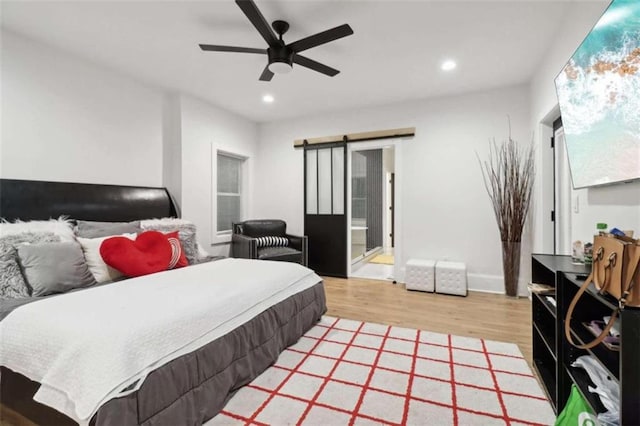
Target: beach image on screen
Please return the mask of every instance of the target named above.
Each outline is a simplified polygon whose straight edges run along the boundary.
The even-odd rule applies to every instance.
[[[574,188],[579,188],[640,178],[640,0],[614,0],[555,80],[565,134],[567,151]]]

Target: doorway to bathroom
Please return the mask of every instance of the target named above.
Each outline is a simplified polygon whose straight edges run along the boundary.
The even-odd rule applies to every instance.
[[[350,160],[350,198],[350,276],[353,277],[394,281],[395,271],[395,221],[396,211],[395,146],[390,144],[376,148],[361,146],[351,151]]]

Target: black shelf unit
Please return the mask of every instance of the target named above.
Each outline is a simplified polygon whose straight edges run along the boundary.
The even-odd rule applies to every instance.
[[[605,409],[598,397],[598,396],[588,391],[588,387],[592,384],[587,373],[583,369],[574,367],[568,367],[566,372],[573,383],[575,383],[578,390],[584,399],[594,412],[603,412]]]
[[[561,272],[566,271],[582,274],[588,273],[588,269],[583,265],[573,264],[569,256],[563,256],[539,254],[532,254],[532,282],[547,285],[554,288],[555,292],[551,294],[532,294],[532,304],[533,364],[554,409],[558,414],[565,402],[563,389],[561,384],[567,382],[568,375],[559,363],[561,346],[563,338],[561,326],[564,318],[559,309],[558,290],[561,280]],[[555,306],[548,301],[547,296],[555,298]]]
[[[620,387],[621,400],[620,405],[620,425],[640,425],[640,348],[640,309],[627,308],[620,315],[622,331],[620,350],[614,351],[601,344],[589,350],[581,350],[570,345],[564,334],[564,327],[566,312],[571,301],[589,272],[589,267],[573,264],[569,256],[534,254],[532,258],[532,282],[545,284],[555,288],[555,307],[541,294],[532,294],[533,363],[548,396],[557,414],[564,408],[570,393],[571,385],[575,385],[596,414],[605,410],[597,396],[589,392],[588,388],[592,383],[584,370],[570,366],[578,357],[584,355],[591,355],[608,371],[610,376]],[[595,337],[581,324],[610,314],[618,302],[612,297],[599,294],[592,283],[577,305],[571,325],[572,334],[575,341],[580,342],[590,341]]]

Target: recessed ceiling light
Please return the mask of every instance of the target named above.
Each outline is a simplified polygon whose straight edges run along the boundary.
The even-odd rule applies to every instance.
[[[263,96],[262,99],[264,103],[273,103],[274,101],[274,97],[272,95],[268,94],[267,94]]]
[[[441,69],[445,71],[450,71],[456,68],[457,66],[456,62],[452,60],[447,60],[443,62],[441,66]]]

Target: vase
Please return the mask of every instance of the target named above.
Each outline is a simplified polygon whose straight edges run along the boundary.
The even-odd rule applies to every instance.
[[[514,297],[518,297],[518,284],[520,264],[520,254],[521,242],[502,241],[503,261],[503,269],[505,289],[506,296]]]

